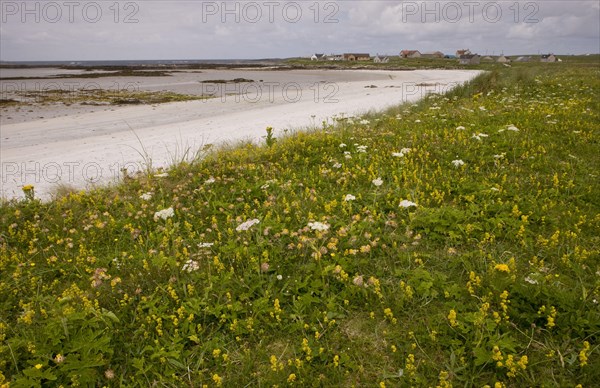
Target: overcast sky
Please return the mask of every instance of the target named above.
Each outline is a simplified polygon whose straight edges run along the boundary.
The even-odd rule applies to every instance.
[[[110,1],[0,1],[0,61],[65,60],[188,59],[251,59],[308,56],[315,52],[324,53],[363,52],[396,55],[403,49],[417,49],[422,52],[438,50],[450,55],[462,47],[481,54],[535,54],[539,53],[580,54],[600,52],[600,1],[470,1],[276,1],[180,1],[176,0]]]

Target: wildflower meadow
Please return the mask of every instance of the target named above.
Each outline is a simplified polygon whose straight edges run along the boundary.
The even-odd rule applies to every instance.
[[[600,379],[600,68],[596,56],[591,63],[527,64],[497,68],[444,95],[431,94],[422,101],[362,117],[340,117],[311,129],[282,136],[276,128],[269,131],[268,142],[211,150],[200,160],[175,166],[159,176],[147,172],[113,187],[63,194],[48,202],[39,201],[32,186],[23,201],[5,201],[0,208],[0,387],[83,386],[252,387],[526,387],[594,387]]]

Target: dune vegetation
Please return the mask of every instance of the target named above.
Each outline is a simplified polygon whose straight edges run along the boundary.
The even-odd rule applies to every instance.
[[[211,151],[196,161],[175,166],[163,174],[144,173],[117,186],[59,196],[51,202],[39,202],[31,185],[24,188],[27,200],[4,202],[0,210],[0,385],[13,387],[58,386],[282,387],[287,386],[391,387],[402,386],[458,387],[593,386],[600,380],[600,68],[597,63],[502,66],[445,95],[431,95],[420,102],[361,117],[338,117],[335,123],[277,138],[271,131],[262,145],[245,144]]]

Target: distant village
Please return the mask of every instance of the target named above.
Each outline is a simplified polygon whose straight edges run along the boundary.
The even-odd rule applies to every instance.
[[[475,65],[484,62],[495,62],[507,64],[514,62],[531,62],[537,60],[544,62],[563,62],[553,54],[547,54],[535,59],[530,56],[521,56],[511,57],[503,55],[495,56],[481,56],[477,53],[473,53],[468,49],[459,49],[456,53],[451,55],[443,53],[439,51],[421,53],[419,50],[402,50],[396,58],[404,59],[409,58],[449,59],[457,59],[461,65]],[[313,61],[371,61],[375,63],[388,63],[390,59],[396,56],[380,55],[371,56],[369,53],[345,53],[343,54],[333,54],[329,55],[323,54],[314,54],[309,58]]]

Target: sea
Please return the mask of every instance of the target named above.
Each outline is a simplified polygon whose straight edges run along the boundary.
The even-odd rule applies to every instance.
[[[280,63],[286,59],[278,58],[267,58],[265,59],[210,59],[188,60],[99,60],[77,61],[0,61],[0,66],[13,66],[50,67],[70,66],[85,67],[116,66],[126,67],[131,66],[151,67],[164,66],[209,65],[268,65]]]

